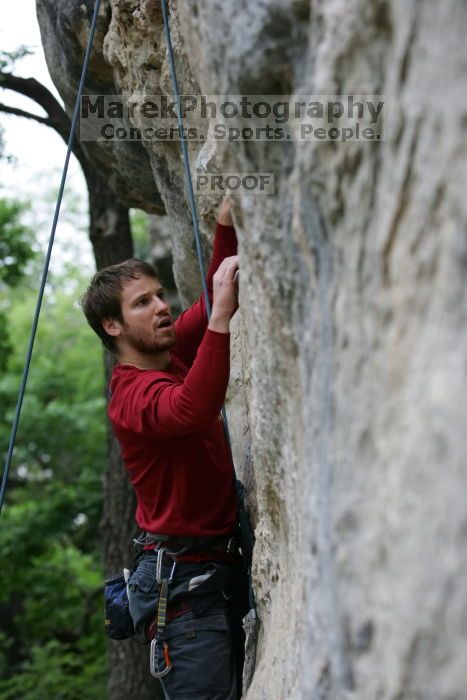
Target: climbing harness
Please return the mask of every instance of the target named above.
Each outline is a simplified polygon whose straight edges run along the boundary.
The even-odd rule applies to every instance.
[[[198,552],[205,552],[207,547],[216,547],[217,551],[233,553],[233,538],[218,537],[208,538],[170,538],[178,540],[198,540],[198,543],[189,541],[177,550],[156,539],[155,534],[152,539],[157,548],[146,554],[142,561],[150,562],[149,569],[154,576],[148,579],[148,570],[147,566],[140,579],[136,568],[133,584],[130,580],[130,595],[150,597],[157,583],[158,591],[154,595],[150,622],[138,611],[135,623],[140,629],[143,621],[145,638],[150,641],[150,672],[156,678],[164,678],[172,668],[170,648],[175,631],[168,626],[171,621],[189,611],[197,618],[203,618],[203,613],[208,612],[220,602],[220,593],[222,597],[221,608],[231,599],[230,591],[235,585],[232,564],[211,561],[195,564],[189,564],[189,573],[183,569],[175,580],[175,572],[182,555]],[[142,542],[149,540],[148,533],[143,533]],[[132,602],[133,610],[138,606],[133,596]],[[143,591],[137,591],[143,579]],[[170,612],[167,610],[170,601]]]
[[[32,324],[24,368],[18,396],[8,449],[2,479],[0,494],[0,514],[1,514],[4,501],[7,482],[16,439],[23,401],[30,368],[31,360],[48,272],[50,261],[60,210],[69,163],[75,136],[75,132],[79,115],[81,99],[96,27],[98,14],[101,0],[96,0],[91,25],[74,111],[72,121],[65,160],[53,220],[36,306]]]
[[[207,314],[209,321],[211,314],[211,308],[206,280],[204,261],[200,238],[197,210],[194,196],[188,152],[187,141],[182,116],[178,83],[176,73],[167,9],[166,0],[161,0],[161,5],[163,17],[164,30],[167,46],[170,73],[175,102],[183,159],[186,184],[191,212],[195,244],[201,276],[203,291]],[[250,571],[253,546],[253,536],[249,518],[244,505],[244,486],[236,477],[225,405],[221,410],[224,430],[230,455],[237,498],[239,517],[238,528],[242,551],[248,570],[248,585],[250,610],[244,621],[246,626],[254,626],[256,619],[255,603]]]

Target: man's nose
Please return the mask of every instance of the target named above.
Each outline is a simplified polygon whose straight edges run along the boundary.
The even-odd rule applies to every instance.
[[[154,301],[155,313],[160,314],[158,313],[167,312],[169,309],[169,305],[165,300],[161,299],[157,296],[155,296]]]

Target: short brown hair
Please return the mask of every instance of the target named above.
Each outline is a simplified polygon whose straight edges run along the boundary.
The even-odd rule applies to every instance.
[[[149,264],[139,259],[129,259],[124,262],[106,267],[95,274],[91,280],[89,287],[79,301],[88,323],[109,350],[115,351],[116,347],[115,338],[106,333],[102,325],[103,318],[111,318],[123,323],[123,318],[121,310],[121,293],[125,282],[146,276],[158,280],[157,271]]]

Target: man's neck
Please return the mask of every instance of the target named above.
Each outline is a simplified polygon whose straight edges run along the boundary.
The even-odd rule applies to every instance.
[[[171,362],[170,352],[168,350],[162,352],[151,354],[143,354],[136,351],[131,351],[129,350],[118,355],[118,363],[130,365],[140,369],[155,369],[165,371],[169,369]]]

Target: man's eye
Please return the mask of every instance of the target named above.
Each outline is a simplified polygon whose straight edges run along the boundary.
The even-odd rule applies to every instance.
[[[166,295],[165,296],[165,292],[160,292],[158,295],[159,299],[164,300]]]
[[[138,301],[137,305],[145,305],[147,302],[148,301],[147,298],[143,298]]]

